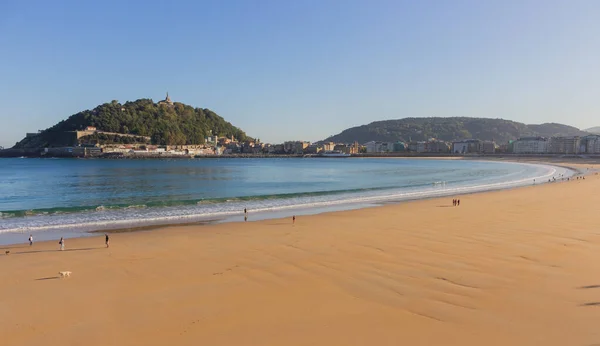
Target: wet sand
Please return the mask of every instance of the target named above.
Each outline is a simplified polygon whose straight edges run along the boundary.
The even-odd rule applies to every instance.
[[[0,345],[407,345],[600,345],[600,231],[598,211],[600,204],[600,176],[591,175],[582,180],[461,196],[461,207],[452,207],[451,198],[425,200],[365,209],[298,217],[294,225],[291,218],[253,222],[164,228],[151,231],[111,234],[111,248],[104,248],[104,236],[66,240],[66,251],[59,252],[57,241],[9,246],[10,255],[0,254]],[[71,278],[59,279],[58,271],[72,271]]]

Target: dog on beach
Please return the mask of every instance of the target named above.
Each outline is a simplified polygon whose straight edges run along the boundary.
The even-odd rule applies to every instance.
[[[9,255],[10,253],[9,249],[8,251],[7,249],[5,252],[5,255]]]
[[[71,273],[70,271],[60,271],[59,274],[61,278],[70,277]]]

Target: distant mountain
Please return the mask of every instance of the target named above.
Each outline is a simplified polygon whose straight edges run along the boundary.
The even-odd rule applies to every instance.
[[[527,125],[522,123],[501,119],[457,117],[444,118],[437,117],[428,118],[407,118],[395,120],[378,121],[368,124],[347,129],[338,134],[323,140],[328,141],[348,143],[356,141],[363,143],[370,141],[419,141],[434,138],[447,141],[466,139],[494,140],[499,143],[504,143],[525,136],[542,136],[546,137],[559,136],[585,135],[589,133],[570,126],[552,123],[537,125]]]
[[[539,135],[544,137],[565,136],[584,136],[589,134],[589,132],[583,131],[577,128],[571,126],[555,123],[543,123],[545,124],[536,125],[532,124],[526,126],[531,130]]]
[[[140,139],[150,137],[151,144],[168,145],[191,145],[204,143],[205,136],[216,135],[223,137],[233,137],[244,142],[247,138],[246,134],[209,109],[195,108],[191,106],[176,102],[172,102],[168,96],[165,100],[155,103],[149,99],[142,99],[122,104],[116,101],[100,105],[91,110],[86,110],[75,114],[38,134],[28,136],[16,144],[14,148],[37,148],[75,145],[85,141],[103,144],[118,143],[137,143]],[[95,127],[99,132],[83,137],[75,136],[75,131],[83,131],[88,126]],[[125,134],[126,136],[108,135],[104,133]]]
[[[596,126],[596,127],[589,128],[585,130],[584,131],[595,134],[600,134],[600,126]]]

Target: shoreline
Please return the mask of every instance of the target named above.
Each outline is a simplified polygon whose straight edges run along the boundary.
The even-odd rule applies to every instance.
[[[71,241],[78,239],[87,239],[92,238],[106,234],[132,234],[150,232],[166,232],[186,230],[193,228],[199,230],[206,229],[214,227],[239,226],[250,223],[279,223],[283,221],[288,222],[292,215],[269,217],[261,217],[245,221],[236,219],[243,218],[243,214],[233,216],[188,222],[174,223],[155,224],[127,227],[91,230],[83,232],[81,236],[66,238]],[[334,216],[356,211],[365,211],[382,208],[393,207],[399,207],[421,202],[438,202],[442,204],[447,203],[448,199],[451,195],[445,196],[431,196],[427,197],[402,200],[393,200],[376,202],[371,204],[354,205],[354,208],[331,210],[319,212],[313,212],[313,208],[305,209],[305,213],[300,212],[293,215],[304,217]],[[484,195],[529,189],[535,189],[549,185],[570,183],[572,181],[563,179],[552,182],[545,182],[538,184],[525,185],[461,193],[456,195],[457,199],[473,196]],[[566,164],[563,166],[557,166],[571,170],[575,173],[570,178],[590,176],[597,171],[600,171],[600,166],[595,171],[588,173],[584,173],[583,168],[579,168]],[[8,250],[17,247],[17,245],[26,245],[26,241],[21,243],[14,243],[0,244],[0,251]],[[36,243],[47,244],[52,244],[59,239],[47,239],[49,240],[36,241]],[[22,236],[26,236],[26,232],[22,232]],[[277,214],[285,213],[281,211]]]
[[[418,190],[414,192],[408,190],[399,195],[391,191],[392,195],[360,196],[358,200],[348,199],[334,200],[310,205],[298,204],[280,207],[276,209],[251,209],[251,221],[256,221],[281,218],[293,215],[317,215],[332,212],[361,209],[391,204],[397,204],[421,200],[426,200],[457,195],[464,195],[501,190],[506,190],[533,185],[527,177],[511,181],[446,188],[445,185],[439,189]],[[218,215],[214,214],[210,215],[193,214],[169,217],[155,220],[151,218],[135,220],[123,220],[120,226],[117,222],[103,226],[92,223],[74,228],[68,225],[44,226],[44,230],[27,229],[16,231],[6,231],[0,234],[1,244],[17,244],[25,233],[31,233],[35,238],[52,241],[62,236],[71,239],[75,238],[92,236],[97,233],[115,233],[177,226],[181,227],[192,224],[219,223],[236,223],[241,221],[243,214],[237,211],[229,212],[224,211]],[[502,161],[502,163],[527,164],[532,164],[551,168],[560,166],[541,162],[522,162]],[[561,168],[570,171],[567,176],[575,176],[582,173],[571,165],[566,165]],[[534,182],[540,177],[532,177],[535,185],[545,184],[547,181]],[[468,160],[486,162],[488,160]],[[145,214],[149,212],[141,212]]]
[[[359,210],[389,205],[399,205],[403,204],[449,197],[454,195],[459,196],[465,196],[500,191],[507,191],[532,186],[539,186],[551,183],[545,181],[539,183],[514,185],[514,181],[506,183],[491,184],[501,186],[484,189],[480,189],[486,185],[476,185],[474,191],[469,191],[471,187],[465,187],[460,191],[443,190],[429,195],[421,195],[419,191],[416,196],[411,196],[409,192],[403,197],[386,199],[380,196],[373,201],[349,202],[323,206],[304,207],[300,205],[279,210],[265,211],[257,211],[251,210],[249,222],[253,222],[269,220],[281,220],[295,215],[300,216],[329,214],[353,210]],[[134,222],[125,226],[99,227],[81,231],[25,230],[18,232],[4,232],[4,238],[14,239],[0,242],[0,246],[8,246],[20,244],[18,240],[30,233],[36,238],[40,238],[44,241],[55,241],[63,234],[69,239],[92,237],[97,234],[106,233],[116,234],[121,233],[132,233],[160,229],[193,226],[201,226],[220,224],[233,224],[244,223],[242,212],[204,218],[193,215],[189,218],[177,217],[175,222],[164,220],[152,223]],[[505,163],[526,164],[533,164],[551,167],[559,167],[572,172],[568,177],[574,177],[585,174],[584,168],[572,163],[559,164],[536,161],[532,162],[526,161],[515,162],[511,161],[501,161]],[[552,183],[560,182],[558,179]]]
[[[162,345],[169,342],[179,345],[194,345],[200,340],[211,345],[305,345],[317,343],[331,345],[510,345],[589,345],[597,343],[598,273],[600,269],[600,233],[597,229],[596,210],[600,197],[595,191],[600,187],[597,163],[585,179],[460,196],[461,206],[453,207],[450,198],[437,198],[356,210],[298,217],[294,224],[290,218],[258,221],[174,227],[110,235],[110,248],[105,247],[103,234],[87,238],[67,239],[65,252],[53,241],[11,245],[9,255],[0,252],[0,307],[0,334],[3,342],[10,346],[79,344],[98,345]],[[72,271],[70,278],[60,279],[58,271]],[[591,168],[580,164],[577,169]]]
[[[242,224],[245,222],[256,222],[272,220],[288,220],[291,216],[284,217],[269,217],[261,218],[245,221],[222,218],[203,221],[184,223],[174,223],[112,229],[87,231],[87,233],[93,234],[108,233],[125,233],[158,230],[166,228],[172,228],[192,226],[205,226],[221,224]],[[300,213],[295,215],[305,216],[340,213],[347,212],[353,210],[361,210],[380,207],[390,205],[398,205],[420,201],[440,200],[438,201],[446,200],[450,195],[445,196],[431,196],[419,198],[400,200],[395,200],[376,202],[350,209],[342,209],[329,211]],[[457,197],[506,191],[531,187],[541,186],[545,184],[564,183],[570,180],[557,181],[553,182],[544,182],[537,184],[519,186],[461,193]],[[569,177],[588,176],[585,172],[579,169],[565,165],[551,165],[558,167],[569,169],[575,173]],[[240,217],[240,215],[236,215],[235,218]]]

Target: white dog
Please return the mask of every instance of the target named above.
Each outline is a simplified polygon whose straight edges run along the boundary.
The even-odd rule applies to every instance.
[[[70,271],[60,271],[59,274],[61,278],[70,277],[71,273]]]

